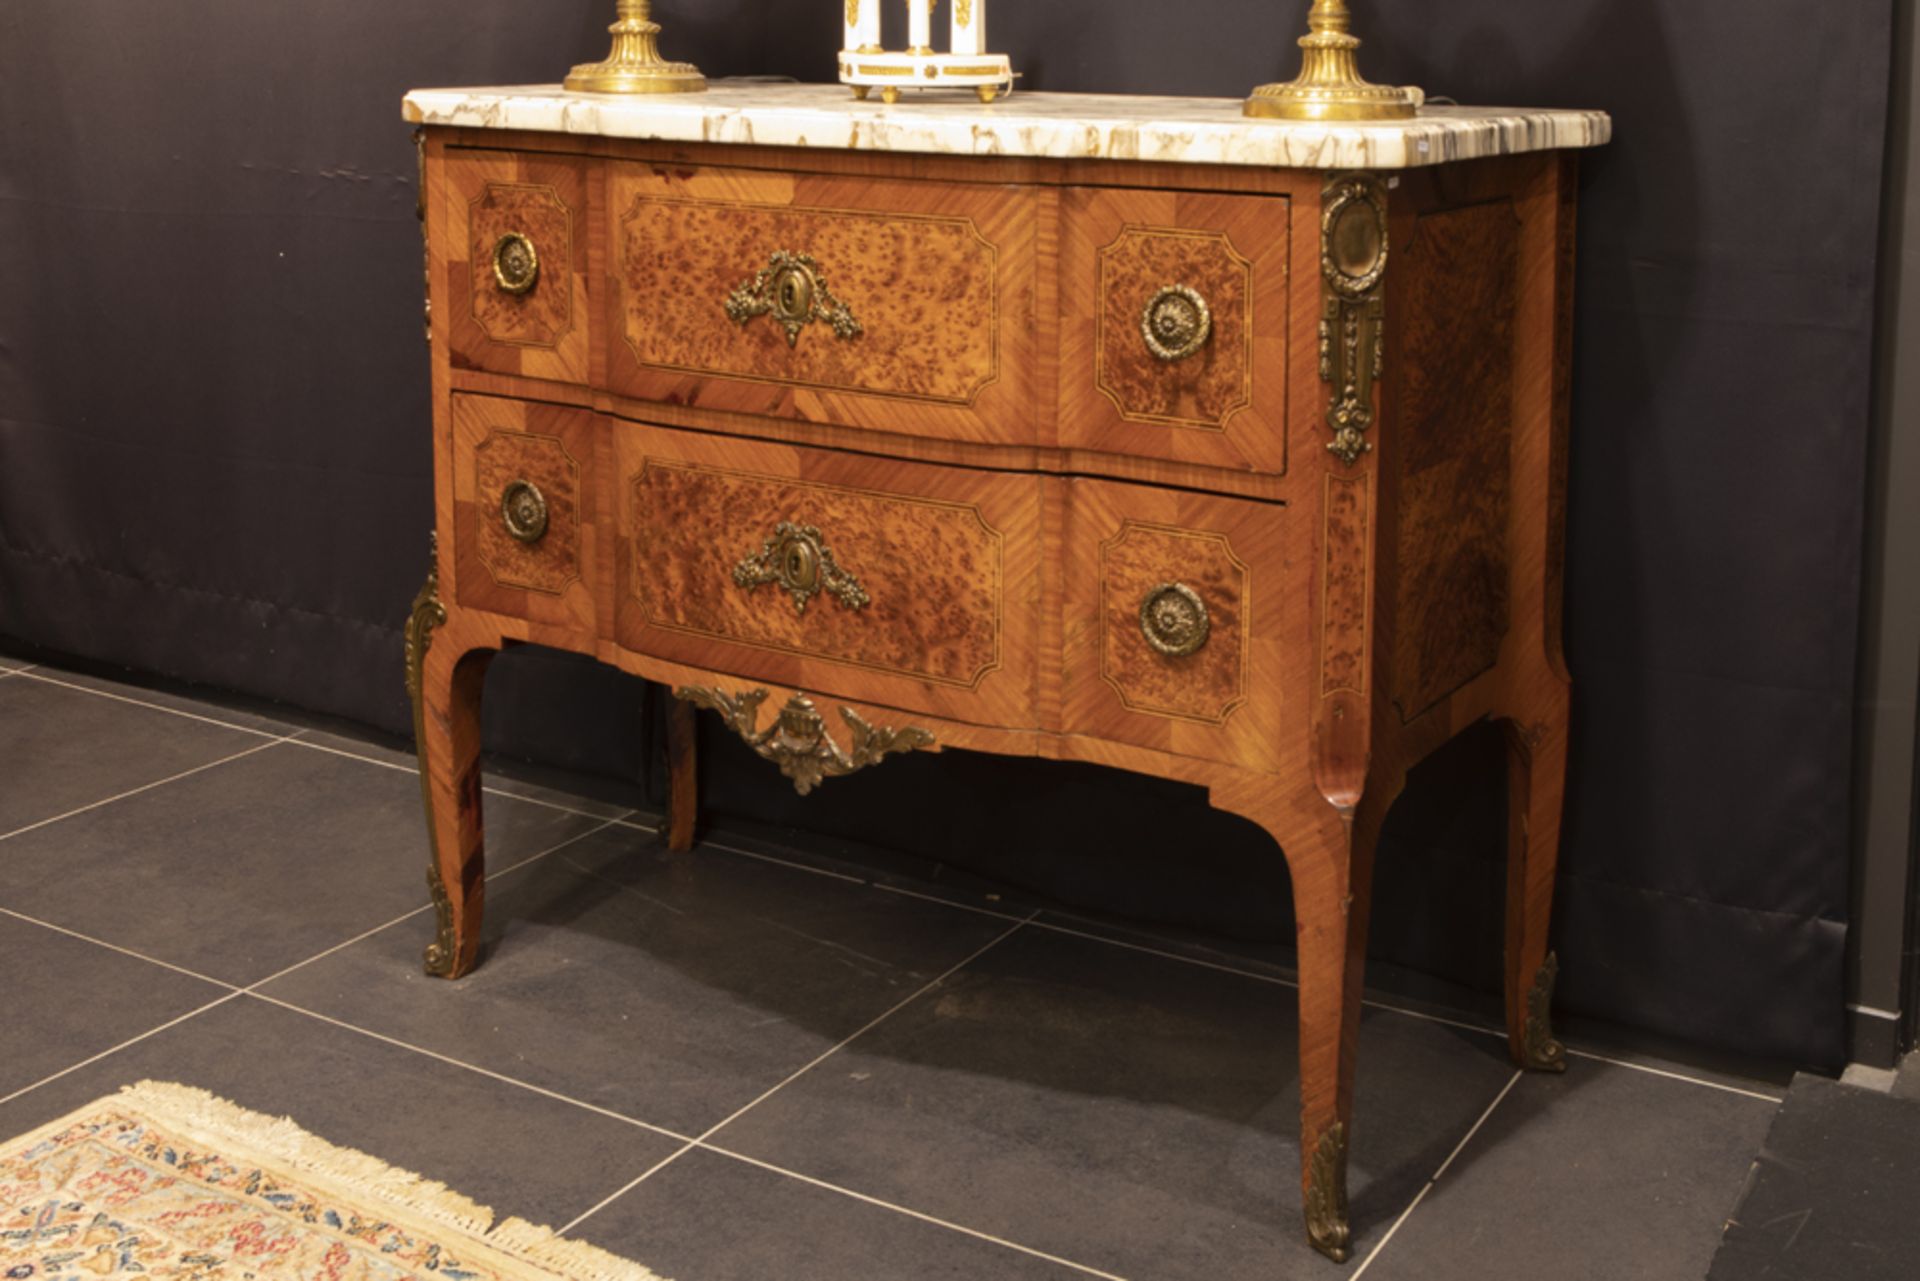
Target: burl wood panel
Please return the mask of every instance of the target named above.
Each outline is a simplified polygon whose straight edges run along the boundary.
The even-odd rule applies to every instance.
[[[1099,574],[1102,590],[1102,673],[1125,705],[1131,709],[1221,724],[1246,697],[1247,617],[1245,606],[1248,571],[1224,537],[1127,521],[1117,536],[1102,544]],[[1160,586],[1176,582],[1195,592],[1205,605],[1210,626],[1207,639],[1199,652],[1173,657],[1157,651],[1148,643],[1142,628],[1141,605]]]
[[[1060,239],[1060,443],[1068,447],[1273,474],[1286,470],[1289,306],[1292,201],[1284,196],[1240,197],[1179,192],[1069,189],[1062,196]],[[1205,298],[1213,317],[1213,334],[1199,352],[1181,361],[1164,361],[1151,352],[1140,329],[1143,315],[1156,294],[1168,285],[1185,285]]]
[[[1004,538],[973,507],[801,482],[788,477],[756,475],[650,460],[631,484],[632,576],[629,586],[651,625],[971,687],[997,665]],[[817,528],[838,568],[856,579],[872,600],[856,609],[824,590],[802,607],[776,582],[743,587],[732,578],[735,565],[759,550],[781,521]]]
[[[1257,769],[1274,767],[1279,758],[1286,650],[1285,621],[1287,509],[1273,505],[1087,479],[1067,480],[1063,730]],[[1170,657],[1150,648],[1141,630],[1140,607],[1149,590],[1166,583],[1183,583],[1202,597],[1212,624],[1207,644],[1192,656]]]
[[[1322,698],[1344,692],[1364,697],[1367,691],[1367,664],[1371,598],[1367,549],[1370,503],[1367,477],[1328,474],[1325,479],[1321,620],[1322,624]]]
[[[715,439],[622,423],[615,425],[622,505],[619,634],[622,645],[670,657],[697,656],[706,663],[832,693],[902,700],[902,705],[1010,717],[1012,724],[1033,724],[1034,589],[1039,568],[1040,478],[908,465],[827,452]],[[781,522],[817,528],[839,569],[855,577],[869,600],[855,609],[826,590],[810,598],[804,613],[777,582],[745,588],[733,577],[736,565],[759,552]]]
[[[1223,234],[1130,228],[1100,252],[1100,310],[1097,339],[1097,384],[1129,421],[1218,429],[1252,398],[1251,308],[1252,266]],[[1209,339],[1197,353],[1178,361],[1166,361],[1149,349],[1142,335],[1142,321],[1152,300],[1171,282],[1194,290],[1207,302],[1212,321]]]
[[[589,381],[588,210],[585,161],[479,151],[454,153],[446,163],[447,220],[454,232],[446,239],[446,277],[453,363],[458,367],[582,384]],[[512,231],[527,236],[535,245],[540,266],[533,288],[519,296],[503,290],[493,274],[493,254],[499,239]]]
[[[463,603],[592,633],[595,619],[592,578],[597,553],[592,540],[598,512],[590,471],[595,432],[593,416],[578,410],[484,397],[454,397],[454,485],[455,594]],[[548,527],[537,543],[523,543],[507,532],[501,504],[507,487],[523,478],[537,486],[548,507]]]
[[[1393,697],[1403,717],[1410,720],[1496,664],[1509,624],[1509,526],[1512,504],[1511,452],[1518,220],[1511,202],[1505,200],[1421,216],[1394,267],[1405,281],[1388,319],[1405,329],[1396,358],[1400,373],[1393,465],[1397,466],[1397,594],[1393,655]]]
[[[960,439],[1031,443],[1035,421],[1032,399],[1035,194],[1020,189],[843,179],[721,170],[675,171],[617,164],[609,172],[610,271],[615,282],[609,367],[614,390],[646,399]],[[850,311],[862,332],[845,338],[820,319],[803,327],[794,343],[772,314],[737,322],[725,308],[734,291],[750,287],[778,252],[810,256],[830,295]]]

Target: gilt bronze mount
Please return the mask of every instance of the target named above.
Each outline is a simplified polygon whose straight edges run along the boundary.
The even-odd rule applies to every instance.
[[[540,264],[537,249],[532,240],[521,232],[511,231],[498,238],[492,256],[492,270],[497,285],[502,292],[515,296],[523,295],[531,291],[537,282]]]
[[[437,533],[430,536],[430,568],[425,582],[415,597],[404,633],[405,683],[412,706],[416,745],[425,743],[427,715],[424,682],[425,662],[436,630],[447,623],[448,614],[439,594]],[[430,774],[423,755],[419,775],[426,813],[429,851],[427,882],[436,916],[435,938],[425,951],[424,964],[428,975],[451,978],[457,955],[451,903],[439,865],[438,830],[434,818],[435,803]]]
[[[1182,361],[1198,353],[1210,339],[1213,326],[1211,308],[1202,295],[1187,285],[1173,284],[1162,287],[1150,300],[1141,317],[1141,333],[1150,352],[1159,360],[1170,363]]]
[[[1336,1122],[1323,1132],[1315,1148],[1305,1192],[1305,1214],[1310,1242],[1314,1248],[1335,1262],[1345,1262],[1351,1257],[1351,1237],[1346,1182],[1348,1151],[1346,1126]]]
[[[1246,116],[1308,121],[1349,122],[1408,120],[1414,118],[1425,97],[1418,88],[1373,85],[1359,74],[1356,55],[1362,42],[1351,34],[1352,16],[1346,0],[1315,0],[1309,16],[1310,33],[1298,41],[1303,53],[1302,69],[1295,81],[1258,86],[1244,104]]]
[[[1526,1009],[1521,1038],[1521,1066],[1528,1070],[1555,1073],[1566,1072],[1566,1049],[1553,1035],[1551,1028],[1551,1005],[1558,974],[1557,954],[1549,952],[1537,973],[1526,999]]]
[[[1205,646],[1210,636],[1211,621],[1205,603],[1198,593],[1183,583],[1162,583],[1151,590],[1143,599],[1140,612],[1142,634],[1151,648],[1166,657],[1179,658],[1191,656]]]
[[[758,551],[737,563],[732,574],[736,584],[749,592],[766,584],[776,584],[790,595],[797,613],[803,615],[812,599],[824,591],[849,610],[862,610],[872,599],[857,577],[841,568],[818,527],[782,520]]]
[[[737,324],[746,325],[759,316],[770,315],[782,327],[790,348],[796,347],[802,330],[816,321],[828,325],[839,339],[850,340],[865,332],[849,307],[832,294],[816,260],[812,256],[781,250],[770,255],[769,265],[735,289],[723,303],[727,315]]]
[[[608,29],[614,38],[609,58],[598,63],[575,66],[563,84],[567,91],[618,94],[655,94],[700,92],[708,88],[705,78],[693,64],[665,61],[657,48],[661,27],[651,20],[652,0],[619,0],[617,21]]]
[[[1385,186],[1371,175],[1349,175],[1333,178],[1323,190],[1321,250],[1324,304],[1319,330],[1319,362],[1321,379],[1332,386],[1326,420],[1334,435],[1327,449],[1349,467],[1374,448],[1368,434],[1374,422],[1373,386],[1383,376],[1385,311],[1383,286],[1388,262],[1389,228]]]
[[[766,730],[758,729],[759,711],[769,692],[763,688],[735,696],[707,687],[676,688],[674,697],[719,713],[728,727],[762,758],[774,763],[804,797],[826,778],[844,776],[878,763],[888,754],[934,747],[934,735],[917,727],[897,729],[873,726],[847,706],[840,713],[852,736],[847,750],[834,743],[814,702],[804,694],[794,693]]]

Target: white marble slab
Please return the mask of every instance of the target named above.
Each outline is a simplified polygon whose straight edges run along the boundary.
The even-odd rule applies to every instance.
[[[719,81],[703,94],[630,97],[568,93],[553,85],[413,91],[404,100],[405,119],[422,124],[685,142],[750,144],[847,150],[1071,159],[1090,158],[1332,170],[1391,170],[1542,150],[1599,146],[1611,139],[1611,119],[1605,112],[1428,106],[1411,122],[1327,125],[1247,119],[1238,100],[1099,95],[1020,93],[985,106],[971,93],[913,93],[897,105],[856,101],[846,86]]]

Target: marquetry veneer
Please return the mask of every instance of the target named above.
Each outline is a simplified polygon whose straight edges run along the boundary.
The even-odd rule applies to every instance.
[[[564,112],[550,133],[434,124],[421,135],[434,393],[438,555],[406,636],[440,921],[428,968],[455,978],[477,963],[483,886],[477,727],[483,671],[501,647],[530,642],[578,651],[672,687],[670,841],[692,843],[694,705],[711,708],[804,791],[900,751],[957,748],[1088,761],[1185,780],[1272,833],[1292,872],[1298,921],[1304,1198],[1311,1239],[1335,1258],[1346,1255],[1345,1168],[1371,864],[1382,819],[1413,764],[1470,722],[1494,717],[1510,727],[1513,814],[1506,964],[1511,1050],[1524,1067],[1555,1069],[1548,925],[1567,741],[1568,690],[1559,625],[1575,190],[1571,152],[1535,149],[1554,129],[1503,131],[1498,156],[1389,175],[1360,171],[627,139],[568,129]],[[1291,145],[1293,136],[1226,117],[1221,136]]]

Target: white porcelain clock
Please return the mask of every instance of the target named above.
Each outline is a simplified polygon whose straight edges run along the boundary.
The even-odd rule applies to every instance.
[[[864,99],[877,87],[886,103],[896,103],[905,89],[972,89],[985,104],[1011,89],[1014,76],[1008,56],[986,52],[986,0],[949,0],[951,39],[948,53],[937,53],[932,46],[933,15],[939,0],[908,0],[908,50],[894,53],[884,49],[881,36],[883,0],[843,0],[845,37],[839,61],[840,81],[853,87],[856,97]]]

